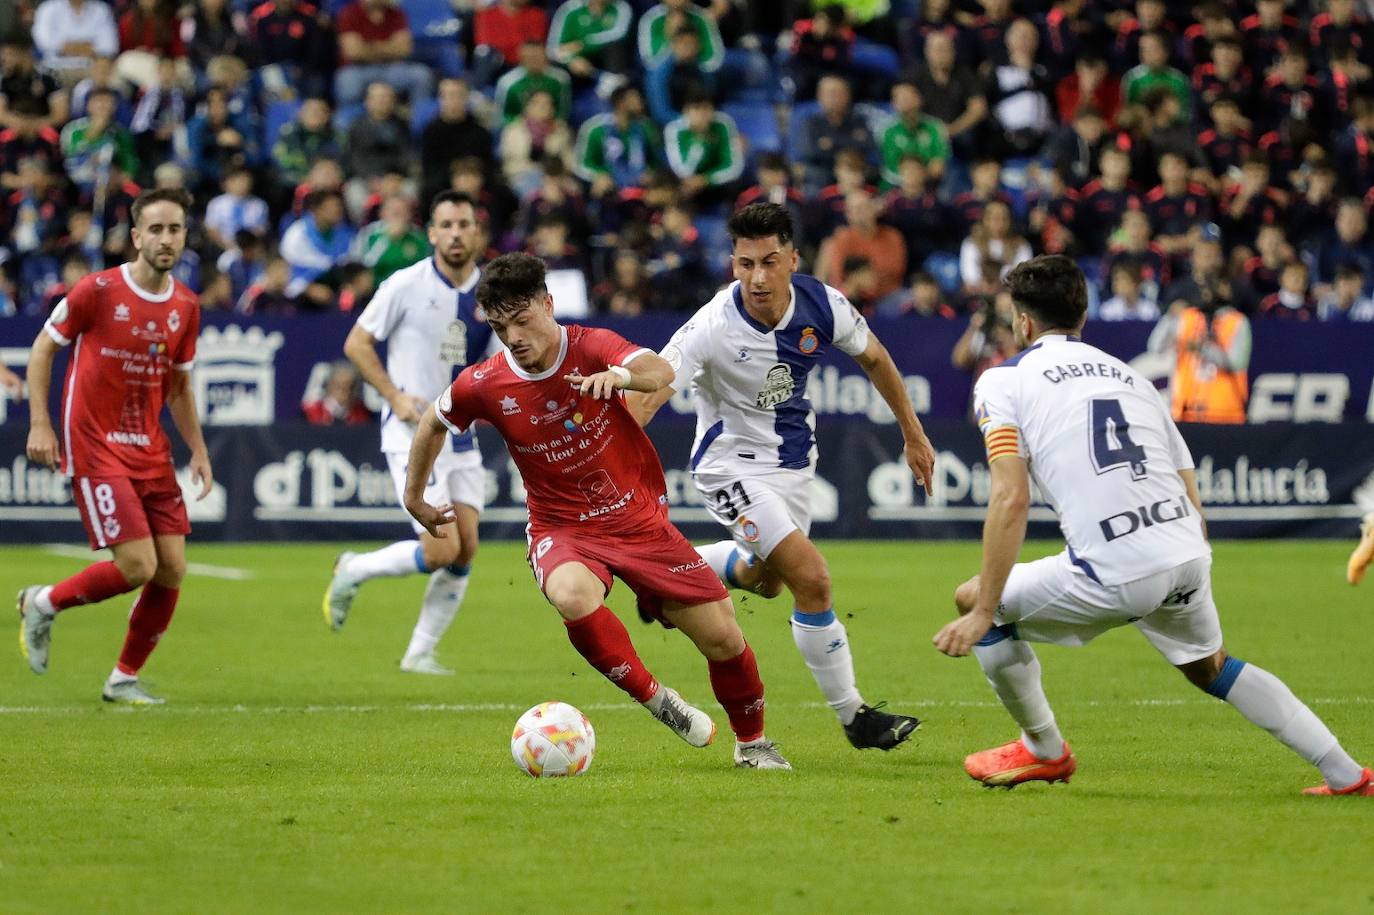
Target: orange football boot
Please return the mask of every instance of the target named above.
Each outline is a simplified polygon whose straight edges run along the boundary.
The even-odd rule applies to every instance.
[[[1369,768],[1365,768],[1359,781],[1347,788],[1334,790],[1328,785],[1324,784],[1319,786],[1303,789],[1302,794],[1309,796],[1363,796],[1374,797],[1374,771]]]
[[[1063,745],[1063,754],[1056,759],[1042,760],[1033,755],[1019,738],[1002,746],[978,752],[967,757],[964,766],[969,776],[989,787],[1002,787],[1011,788],[1026,781],[1039,780],[1049,782],[1063,781],[1067,783],[1076,770],[1076,759],[1067,743]]]
[[[1361,525],[1362,538],[1349,558],[1347,570],[1347,579],[1350,585],[1357,585],[1362,579],[1367,569],[1374,560],[1374,511],[1365,516]]]

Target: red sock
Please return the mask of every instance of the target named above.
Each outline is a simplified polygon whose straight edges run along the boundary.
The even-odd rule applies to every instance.
[[[56,612],[75,606],[101,602],[111,597],[134,590],[114,562],[106,561],[91,565],[77,574],[54,585],[49,594],[49,599]]]
[[[754,741],[764,735],[764,687],[760,678],[753,649],[746,645],[745,649],[734,658],[724,661],[708,661],[710,681],[717,700],[727,713],[731,728],[740,742]]]
[[[179,594],[179,589],[169,588],[150,581],[144,588],[132,612],[123,648],[116,667],[123,673],[132,676],[137,675],[167,628],[173,615]]]
[[[569,640],[590,665],[639,702],[645,702],[657,692],[658,684],[641,661],[623,624],[613,612],[604,605],[591,614],[574,621],[565,621]]]

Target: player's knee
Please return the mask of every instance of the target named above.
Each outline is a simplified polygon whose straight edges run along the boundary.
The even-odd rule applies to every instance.
[[[831,581],[827,566],[821,562],[804,569],[792,576],[792,586],[794,595],[799,601],[808,601],[820,605],[830,606],[831,600]]]
[[[115,564],[131,588],[137,588],[142,586],[152,579],[158,570],[158,562],[155,554],[151,549],[145,552],[141,551],[123,553],[115,558]]]
[[[568,578],[552,580],[546,585],[545,592],[547,598],[564,619],[573,620],[590,614],[600,606],[604,595],[599,588],[580,580]]]
[[[1228,656],[1223,648],[1212,655],[1186,664],[1178,665],[1180,672],[1195,686],[1204,691],[1209,691],[1220,675]]]
[[[423,555],[427,568],[435,570],[456,564],[468,564],[460,561],[461,547],[457,539],[453,537],[442,539],[426,538],[423,544]]]
[[[186,574],[186,562],[183,556],[159,558],[156,568],[151,579],[161,586],[172,588],[179,588]]]
[[[979,579],[975,576],[957,587],[954,596],[957,609],[961,615],[970,612],[978,599]]]
[[[784,586],[782,582],[769,576],[766,576],[754,585],[753,591],[763,597],[769,599],[775,598],[782,593]]]
[[[711,633],[709,638],[699,646],[703,654],[711,661],[725,661],[737,657],[744,651],[746,644],[743,634],[738,625],[732,622],[728,625],[723,625],[716,631]]]

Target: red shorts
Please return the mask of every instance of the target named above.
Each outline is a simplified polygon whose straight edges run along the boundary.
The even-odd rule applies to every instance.
[[[148,479],[132,479],[125,477],[74,477],[73,494],[92,549],[99,549],[156,535],[187,535],[191,530],[182,492],[174,474],[170,469],[164,476]]]
[[[728,593],[706,562],[679,531],[666,519],[640,533],[602,538],[583,528],[558,528],[531,533],[528,559],[541,590],[549,574],[563,563],[578,562],[586,566],[603,584],[608,593],[615,577],[620,578],[635,593],[641,617],[669,625],[662,615],[664,602],[693,606],[727,599]]]

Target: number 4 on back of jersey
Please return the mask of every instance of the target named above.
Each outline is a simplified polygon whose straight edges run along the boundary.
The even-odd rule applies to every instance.
[[[1092,399],[1090,407],[1090,430],[1092,459],[1098,473],[1102,474],[1121,467],[1129,467],[1133,481],[1146,478],[1146,452],[1144,448],[1134,443],[1129,435],[1129,424],[1125,417],[1121,401],[1114,399]]]

